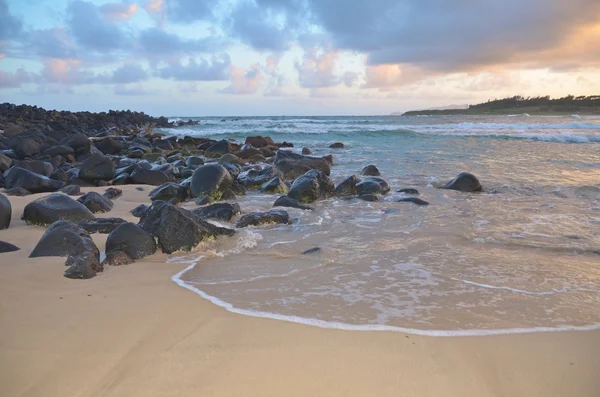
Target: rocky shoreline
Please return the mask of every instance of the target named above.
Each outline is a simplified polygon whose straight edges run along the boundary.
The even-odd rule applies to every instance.
[[[312,210],[311,203],[334,196],[355,197],[367,201],[377,201],[391,190],[391,186],[380,174],[376,166],[371,165],[335,186],[330,176],[334,161],[333,155],[312,158],[310,148],[302,148],[303,155],[289,149],[294,145],[286,142],[276,143],[269,137],[248,136],[243,144],[225,140],[216,141],[208,138],[167,136],[154,132],[154,128],[173,128],[195,122],[170,123],[166,117],[154,118],[141,113],[127,111],[102,113],[47,111],[37,107],[1,104],[0,112],[0,184],[5,190],[0,196],[0,229],[9,228],[12,209],[8,195],[23,196],[36,193],[50,193],[32,201],[23,209],[22,220],[31,225],[46,226],[47,230],[29,257],[52,256],[67,257],[65,277],[79,279],[93,278],[108,265],[124,265],[153,254],[159,249],[166,254],[191,250],[201,242],[235,234],[235,229],[266,224],[288,224],[293,222],[284,207]],[[112,210],[114,200],[123,193],[117,186],[129,184],[153,186],[149,193],[150,205],[141,205],[131,212],[141,220],[136,224],[118,218],[97,217]],[[280,195],[269,211],[244,214],[235,199],[249,190]],[[475,176],[464,172],[442,188],[470,192],[482,191],[482,187]],[[91,236],[94,232],[107,234],[106,253],[103,259]],[[236,215],[241,215],[231,227],[216,227],[209,219],[230,222]],[[107,186],[105,194],[94,192],[82,194],[81,188]],[[0,242],[0,253],[20,249],[9,242]],[[414,196],[399,200],[423,206],[430,204]],[[198,207],[190,210],[179,205],[193,200]],[[401,189],[404,194],[419,195],[415,189]],[[343,148],[343,143],[335,142],[329,147],[333,150]]]

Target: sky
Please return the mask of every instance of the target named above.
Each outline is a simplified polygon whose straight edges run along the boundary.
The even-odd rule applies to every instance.
[[[377,115],[400,111],[476,103],[490,99],[517,95],[528,96],[547,95],[554,96],[600,94],[600,0],[122,0],[0,0],[0,102],[38,105],[48,109],[104,111],[111,109],[132,109],[155,115],[179,116],[272,115]]]

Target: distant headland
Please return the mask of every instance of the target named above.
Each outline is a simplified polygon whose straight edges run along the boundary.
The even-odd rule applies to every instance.
[[[488,100],[487,102],[469,106],[462,109],[435,109],[410,111],[400,114],[404,116],[427,115],[495,115],[516,114],[543,115],[560,115],[569,114],[592,115],[600,115],[600,95],[584,96],[576,96],[571,95],[561,98],[552,99],[548,96],[540,97],[527,97],[517,96],[501,99]]]

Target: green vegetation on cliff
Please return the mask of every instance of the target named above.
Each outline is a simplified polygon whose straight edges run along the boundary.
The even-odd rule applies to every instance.
[[[484,115],[507,114],[521,114],[526,113],[532,115],[552,115],[575,114],[600,115],[600,95],[586,96],[574,96],[570,95],[562,98],[551,99],[549,96],[539,97],[528,97],[516,96],[502,99],[488,100],[487,102],[474,105],[471,105],[466,109],[429,110],[411,111],[403,113],[404,116],[419,115]]]

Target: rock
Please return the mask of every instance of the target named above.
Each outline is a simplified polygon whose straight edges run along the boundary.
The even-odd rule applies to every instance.
[[[399,193],[401,193],[409,195],[419,195],[419,191],[417,189],[409,188],[405,188],[397,191]]]
[[[260,148],[265,147],[270,145],[274,145],[274,144],[273,140],[269,137],[255,136],[248,136],[245,141],[245,144],[251,146],[255,148]]]
[[[207,205],[212,203],[213,201],[210,197],[202,196],[195,199],[195,204],[199,206],[202,206]]]
[[[47,177],[19,167],[11,167],[5,174],[5,187],[9,189],[21,187],[33,193],[52,192],[56,191],[64,186],[64,182],[53,180]]]
[[[74,156],[74,149],[69,146],[64,145],[60,145],[58,146],[54,146],[47,149],[43,152],[46,155],[48,155],[52,157],[59,156],[67,157],[68,156]]]
[[[192,249],[200,242],[207,239],[212,239],[220,235],[233,235],[234,231],[230,229],[222,228],[213,225],[209,223],[195,218],[193,214],[189,211],[171,204],[160,201],[155,201],[144,214],[140,221],[139,226],[157,238],[159,245],[164,253],[170,254],[177,251],[188,251]]]
[[[305,155],[311,155],[312,153],[310,149],[305,147],[302,150],[302,154]]]
[[[133,259],[123,251],[114,251],[106,253],[106,257],[102,263],[103,266],[120,266],[129,264],[134,263],[134,259]]]
[[[61,188],[59,191],[70,196],[77,196],[81,194],[81,190],[80,186],[74,185],[71,185]]]
[[[329,148],[336,149],[344,148],[346,146],[341,142],[335,142],[330,145]]]
[[[110,137],[106,137],[96,145],[96,148],[106,155],[116,155],[121,153],[123,149],[121,143],[117,140]]]
[[[380,176],[380,172],[376,166],[374,165],[368,165],[361,170],[360,175],[365,176]]]
[[[7,189],[4,193],[8,196],[17,196],[21,197],[30,195],[33,194],[29,191],[21,187],[14,187],[16,188]]]
[[[130,212],[134,217],[141,218],[146,211],[147,211],[149,207],[148,206],[144,204],[140,204],[140,205],[136,207],[132,210]]]
[[[221,140],[207,148],[204,153],[205,156],[211,158],[217,158],[223,155],[228,153],[232,153],[232,150],[230,142],[226,140]]]
[[[313,208],[312,207],[300,204],[298,201],[288,196],[282,196],[277,199],[273,205],[273,207],[283,207],[296,208],[304,210],[313,210]]]
[[[48,225],[59,220],[67,220],[77,222],[95,218],[88,208],[79,202],[74,200],[68,196],[59,193],[55,193],[44,197],[39,198],[26,205],[24,209],[23,218],[28,224],[41,225]]]
[[[89,192],[77,199],[77,201],[81,203],[87,207],[92,213],[103,213],[108,212],[112,209],[114,205],[112,201],[96,192]]]
[[[138,191],[143,191],[146,190],[142,187],[136,187],[135,189]]]
[[[153,236],[145,230],[133,223],[126,222],[121,224],[112,231],[108,236],[106,243],[106,253],[121,251],[125,253],[132,259],[139,259],[154,254],[156,251],[156,242]]]
[[[252,168],[239,174],[237,180],[240,184],[246,188],[251,189],[256,189],[260,187],[271,180],[276,177],[283,177],[283,173],[277,169],[271,166],[268,166],[261,169]]]
[[[318,169],[314,169],[307,172],[303,175],[295,180],[289,190],[288,196],[302,203],[311,203],[319,199],[329,198],[334,193],[334,185],[330,178]]]
[[[334,196],[353,196],[357,194],[356,184],[359,182],[358,178],[354,175],[352,175],[339,184],[334,190]]]
[[[106,234],[110,233],[121,224],[126,223],[126,221],[120,218],[97,218],[95,219],[78,222],[78,226],[79,226],[87,232],[91,234],[98,233],[102,234]]]
[[[19,158],[26,158],[35,156],[41,152],[41,147],[40,143],[33,139],[29,138],[24,138],[26,139],[21,139],[16,143],[12,147],[12,149]]]
[[[190,188],[192,197],[198,197],[203,196],[210,197],[216,200],[220,199],[223,192],[231,187],[233,183],[233,180],[229,172],[221,165],[214,163],[210,163],[197,168],[192,176]]]
[[[3,173],[12,166],[13,160],[9,157],[5,155],[0,153],[0,173]]]
[[[257,226],[265,224],[290,224],[290,219],[289,214],[285,211],[277,209],[273,209],[267,212],[255,212],[248,214],[244,215],[233,225],[237,228],[244,228],[250,226]]]
[[[380,201],[379,197],[377,195],[373,194],[362,194],[364,195],[359,195],[357,198],[364,201],[371,202],[376,202]]]
[[[58,221],[50,225],[42,237],[29,256],[30,258],[43,257],[87,257],[94,260],[98,263],[100,255],[99,251],[89,234],[84,229],[73,223],[68,221]]]
[[[204,162],[202,158],[197,156],[191,156],[186,159],[186,165],[191,167],[195,167],[199,166],[204,165]]]
[[[249,159],[253,157],[258,155],[262,156],[263,155],[261,150],[260,149],[249,146],[244,148],[242,148],[244,149],[237,153],[237,156],[241,159]]]
[[[13,166],[25,169],[44,176],[49,177],[53,174],[54,168],[50,163],[42,161],[36,160],[23,160],[21,161],[15,161]]]
[[[385,194],[390,191],[390,187],[387,181],[382,178],[378,177],[368,177],[363,179],[356,185],[357,193],[358,195],[375,194]]]
[[[76,156],[87,155],[85,154],[90,154],[91,148],[91,142],[88,137],[84,134],[75,134],[61,141],[60,144],[68,146],[72,148]]]
[[[231,153],[227,153],[216,159],[216,162],[225,166],[226,163],[229,163],[237,165],[242,165],[246,164],[246,161]]]
[[[279,176],[277,176],[266,182],[260,187],[260,191],[264,193],[283,194],[287,193],[289,188]]]
[[[149,195],[151,201],[161,200],[162,201],[169,201],[175,204],[181,202],[185,202],[188,197],[188,189],[178,184],[171,182],[158,187],[152,190]]]
[[[226,203],[218,203],[211,205],[195,209],[191,211],[197,219],[216,219],[226,221],[230,221],[234,215],[241,214],[240,206],[236,203],[232,204]]]
[[[95,277],[97,274],[94,268],[92,263],[84,258],[74,258],[70,266],[64,273],[64,277],[72,279],[89,279]]]
[[[121,189],[110,187],[112,188],[108,188],[103,195],[105,197],[108,199],[112,200],[122,196],[123,193]]]
[[[300,175],[311,169],[317,169],[322,171],[325,175],[329,176],[331,171],[332,159],[331,155],[319,158],[315,157],[306,156],[294,153],[290,151],[282,150],[278,150],[274,160],[274,165],[285,174],[286,178],[288,176]]]
[[[407,198],[399,199],[398,202],[408,202],[413,203],[420,206],[428,206],[429,204],[429,202],[423,200],[415,197],[409,197]]]
[[[314,248],[310,249],[309,249],[301,253],[301,255],[307,255],[319,252],[321,251],[321,248],[317,247]]]
[[[6,229],[10,226],[12,214],[12,207],[10,202],[6,196],[0,193],[0,230]]]
[[[236,200],[237,198],[234,192],[230,189],[226,190],[225,190],[222,195],[221,200],[227,201],[232,200]]]
[[[21,249],[20,248],[14,245],[7,242],[1,241],[0,242],[0,253],[5,253],[18,251]]]
[[[465,192],[478,192],[482,191],[482,187],[478,179],[474,175],[469,173],[463,172],[458,175],[455,179],[447,183],[442,189],[447,189],[460,191]]]
[[[129,177],[129,183],[134,184],[141,184],[159,186],[171,181],[168,175],[161,171],[142,168],[137,168]]]
[[[86,159],[80,166],[79,178],[89,182],[93,182],[101,180],[106,181],[112,180],[115,176],[115,167],[113,162],[108,158],[99,154],[94,154]]]

